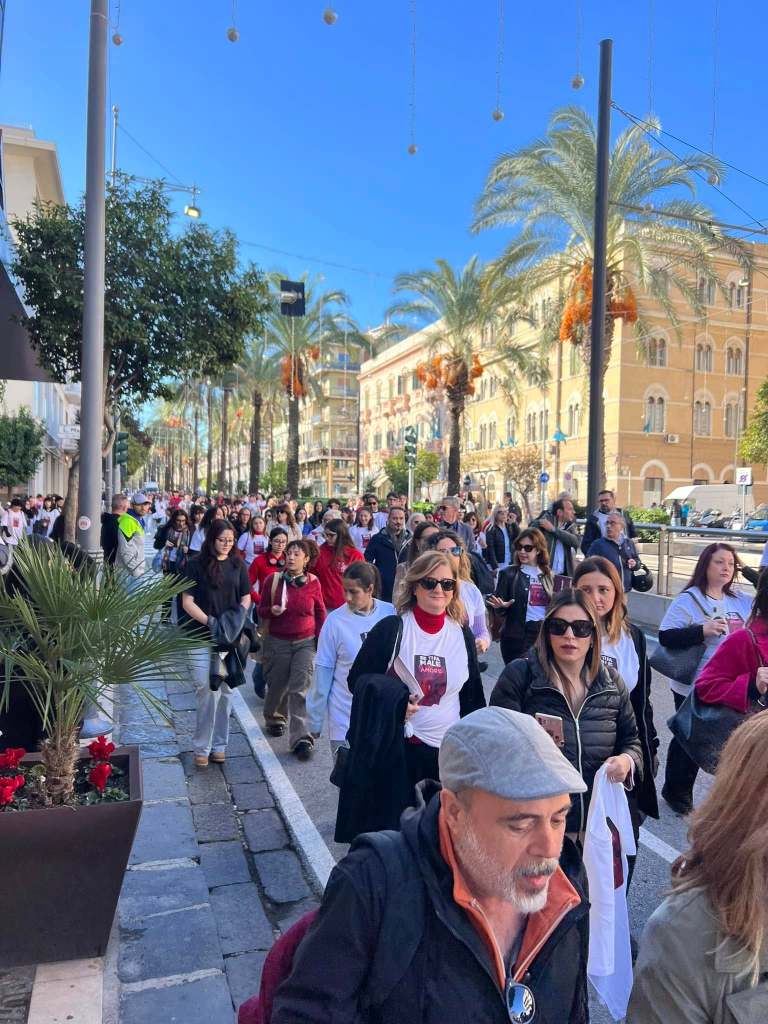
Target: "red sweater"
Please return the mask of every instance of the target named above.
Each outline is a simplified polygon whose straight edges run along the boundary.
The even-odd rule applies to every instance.
[[[344,596],[342,584],[342,576],[347,567],[353,562],[363,559],[363,555],[354,547],[346,547],[342,558],[337,557],[334,549],[327,543],[320,547],[318,559],[313,568],[320,582],[325,603],[327,610],[333,610],[341,606],[344,602]]]
[[[754,681],[759,662],[752,640],[747,629],[742,628],[724,638],[695,681],[696,692],[704,703],[724,705],[746,714],[751,708],[753,697],[750,693],[750,684]],[[758,617],[751,625],[764,663],[768,666],[768,623]]]
[[[267,551],[255,557],[248,570],[249,579],[251,584],[251,595],[254,602],[258,602],[260,595],[263,591],[263,586],[267,577],[276,571],[281,571],[285,566],[285,559],[283,555],[278,561],[271,552]]]
[[[320,584],[316,576],[309,573],[307,583],[299,587],[287,585],[281,580],[276,589],[274,604],[281,605],[284,589],[287,594],[286,609],[278,616],[272,616],[272,588],[269,584],[263,588],[258,611],[260,620],[270,620],[269,634],[282,639],[299,640],[318,636],[326,617],[326,613]]]

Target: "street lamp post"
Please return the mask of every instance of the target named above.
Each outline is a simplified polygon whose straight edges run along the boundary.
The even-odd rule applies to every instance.
[[[89,55],[86,169],[83,335],[81,365],[81,414],[78,540],[81,547],[94,557],[100,557],[100,527],[102,459],[105,255],[105,187],[106,84],[108,0],[91,0]]]

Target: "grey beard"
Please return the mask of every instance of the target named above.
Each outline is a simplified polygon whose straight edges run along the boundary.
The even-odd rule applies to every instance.
[[[553,874],[558,865],[557,859],[545,859],[503,872],[490,860],[473,829],[467,824],[460,838],[454,837],[454,846],[462,868],[467,877],[473,894],[479,898],[487,897],[504,900],[520,912],[527,914],[535,913],[543,909],[548,899],[548,886],[540,892],[532,894],[521,892],[517,884],[518,880],[527,876]]]

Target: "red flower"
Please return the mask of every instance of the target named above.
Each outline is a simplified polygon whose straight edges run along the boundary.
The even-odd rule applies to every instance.
[[[106,741],[106,737],[102,735],[96,740],[89,744],[88,749],[91,756],[94,760],[101,761],[108,761],[110,757],[116,748],[114,743]]]
[[[25,785],[25,779],[23,775],[18,775],[13,777],[0,777],[0,806],[6,806],[11,803],[17,789]]]
[[[0,769],[13,769],[17,768],[21,760],[26,755],[26,750],[22,748],[9,748],[4,752],[0,753]]]
[[[112,772],[112,767],[108,764],[102,763],[94,766],[91,770],[88,776],[88,781],[98,792],[103,793],[108,779]],[[110,743],[108,746],[112,746]]]

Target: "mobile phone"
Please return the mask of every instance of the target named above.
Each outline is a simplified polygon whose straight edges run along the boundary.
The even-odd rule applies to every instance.
[[[536,713],[534,716],[536,720],[553,740],[558,747],[563,748],[565,743],[562,717],[540,713]]]

